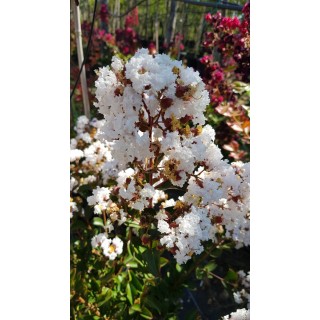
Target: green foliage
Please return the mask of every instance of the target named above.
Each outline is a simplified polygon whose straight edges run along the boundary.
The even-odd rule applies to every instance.
[[[155,243],[150,242],[147,246],[141,245],[140,239],[132,234],[134,228],[140,234],[146,232],[133,221],[126,221],[125,233],[129,239],[122,255],[118,260],[111,261],[106,258],[99,249],[91,249],[91,238],[100,232],[104,221],[99,217],[93,217],[89,220],[80,215],[73,218],[71,224],[71,273],[70,277],[71,297],[71,319],[177,319],[181,305],[181,299],[185,288],[195,289],[198,279],[213,279],[212,273],[217,269],[217,260],[226,250],[230,250],[230,246],[226,245],[213,249],[212,244],[208,244],[206,252],[183,265],[176,264],[172,257],[157,248]],[[224,278],[226,287],[230,283],[236,281],[237,273],[230,267]],[[195,310],[192,315],[197,315]]]

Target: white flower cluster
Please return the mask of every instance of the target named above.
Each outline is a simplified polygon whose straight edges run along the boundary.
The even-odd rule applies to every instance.
[[[91,184],[99,184],[101,179],[103,183],[116,176],[118,171],[110,152],[110,143],[100,141],[98,140],[99,128],[103,125],[104,120],[91,119],[91,121],[85,116],[80,116],[77,120],[76,126],[74,128],[76,134],[75,138],[71,139],[70,162],[71,175],[70,180],[70,193],[77,193],[80,186]],[[73,199],[71,194],[70,207],[70,216],[72,217],[74,212],[78,212],[80,205]]]
[[[238,271],[239,281],[240,279],[240,284],[242,288],[241,290],[233,293],[234,299],[236,303],[241,304],[245,302],[247,302],[247,307],[249,310],[250,306],[250,272],[249,272],[246,274],[243,270],[239,270],[241,271]]]
[[[77,133],[75,138],[71,139],[70,162],[74,162],[78,163],[81,159],[82,173],[91,172],[97,173],[102,171],[104,164],[113,161],[110,151],[110,144],[105,141],[103,142],[97,140],[99,132],[99,129],[104,125],[104,120],[93,119],[90,123],[86,116],[80,116],[74,129]],[[114,168],[116,166],[113,164]]]
[[[112,201],[109,199],[110,193],[110,192],[109,188],[103,188],[98,187],[94,190],[93,191],[93,195],[87,198],[88,203],[90,206],[94,206],[94,213],[97,214],[101,214],[103,209],[105,211]]]
[[[112,239],[107,238],[107,235],[104,233],[100,233],[92,238],[91,243],[92,247],[94,248],[101,247],[103,250],[103,254],[111,260],[114,260],[117,256],[122,254],[123,250],[123,242],[120,238],[116,237]]]
[[[161,237],[160,243],[168,248],[176,248],[175,253],[175,257],[178,264],[182,264],[191,258],[190,253],[200,254],[203,250],[202,241],[210,240],[210,235],[212,228],[211,220],[208,217],[208,210],[205,208],[199,208],[192,206],[189,212],[177,218],[171,227],[166,221],[168,218],[166,214],[160,215],[160,219],[158,221],[158,230],[166,236]]]
[[[222,319],[223,320],[250,320],[250,310],[242,309],[238,309],[234,312],[233,312],[229,315],[224,316]]]
[[[116,203],[110,200],[110,189],[103,187],[98,187],[93,190],[93,195],[87,198],[88,204],[89,205],[94,207],[94,213],[100,216],[103,212],[107,214],[109,218],[106,221],[106,227],[109,233],[115,228],[111,225],[117,221],[119,225],[123,224],[126,220],[127,213],[123,209],[119,209]]]
[[[214,144],[215,132],[211,126],[205,124],[204,110],[209,103],[209,96],[198,73],[191,68],[184,67],[180,61],[173,61],[165,54],[149,55],[147,49],[141,49],[125,64],[115,56],[110,67],[100,68],[97,83],[96,97],[98,101],[95,105],[106,119],[101,129],[101,136],[110,147],[111,153],[110,159],[119,165],[116,188],[120,203],[126,202],[127,207],[141,212],[146,208],[155,208],[157,204],[161,204],[156,215],[158,229],[161,234],[160,242],[170,250],[180,264],[188,261],[193,253],[199,254],[204,250],[202,242],[209,240],[216,241],[216,231],[222,229],[225,236],[234,240],[238,248],[249,245],[249,179],[250,165],[239,162],[230,164],[222,158],[221,150]],[[159,188],[167,183],[184,195],[179,197],[170,195],[165,188]],[[97,205],[105,209],[111,204],[92,201],[98,214]]]
[[[122,169],[126,169],[129,162],[136,161],[144,161],[153,157],[154,153],[150,147],[154,143],[154,149],[163,136],[163,132],[173,119],[181,119],[191,116],[194,124],[204,124],[205,120],[203,113],[209,102],[209,96],[201,79],[198,72],[194,72],[192,68],[184,68],[181,62],[171,60],[169,56],[163,54],[153,57],[149,55],[147,49],[140,49],[124,66],[119,58],[113,57],[112,69],[105,67],[99,70],[99,77],[96,83],[96,97],[98,101],[96,105],[105,117],[105,123],[101,130],[106,141],[115,141],[112,154],[115,160],[121,165]],[[156,127],[150,123],[151,119],[155,120],[155,117],[160,117]]]

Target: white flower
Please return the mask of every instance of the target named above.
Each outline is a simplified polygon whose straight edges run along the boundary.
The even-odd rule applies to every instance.
[[[101,187],[97,187],[97,188],[93,190],[93,195],[88,197],[87,200],[89,206],[94,206],[94,213],[98,215],[102,213],[102,211],[107,209],[107,207],[111,204],[111,200],[109,198],[110,194],[110,190],[109,188]]]
[[[171,230],[168,223],[167,222],[163,220],[159,220],[158,223],[158,225],[157,226],[160,233],[170,233],[171,231]]]
[[[95,176],[91,175],[85,178],[84,179],[82,183],[83,185],[92,183],[96,181],[97,179]]]
[[[123,61],[119,58],[115,56],[113,56],[112,59],[111,67],[116,71],[121,71],[123,68]]]
[[[236,312],[233,312],[229,315],[223,317],[222,319],[225,320],[250,320],[250,310],[242,309],[237,309]]]
[[[243,301],[241,297],[241,293],[239,292],[234,292],[233,295],[234,299],[237,304],[239,304],[243,303]]]
[[[96,204],[102,204],[109,200],[110,193],[110,189],[109,188],[101,187],[97,187],[97,188],[93,190],[93,195],[87,198],[88,204],[92,206]]]
[[[167,200],[161,204],[162,208],[174,207],[176,203],[177,202],[173,199],[168,199],[170,200]]]
[[[76,149],[71,149],[70,152],[70,162],[71,162],[81,159],[84,155],[82,150]]]
[[[101,246],[104,241],[107,240],[107,237],[105,233],[101,233],[97,235],[92,238],[91,243],[91,244],[93,248],[98,248],[96,247]]]
[[[78,212],[78,208],[76,203],[72,201],[70,203],[70,218],[74,217],[73,216],[73,213],[76,212]]]
[[[111,240],[112,239],[106,239],[101,245],[102,249],[103,247],[103,252],[105,256],[109,258],[110,260],[114,260],[117,256],[121,254],[123,250],[123,242],[120,238],[116,237]]]
[[[78,138],[81,139],[87,143],[91,143],[92,141],[92,139],[89,133],[87,131],[86,133],[82,133],[78,135]]]
[[[71,191],[78,185],[78,181],[73,177],[71,177],[70,182],[70,191]]]
[[[74,128],[77,133],[79,134],[83,133],[85,127],[89,122],[88,118],[84,115],[80,116],[77,120],[77,123],[75,128]]]

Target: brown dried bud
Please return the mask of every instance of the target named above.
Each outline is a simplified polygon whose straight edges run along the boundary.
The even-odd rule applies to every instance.
[[[173,222],[168,225],[172,228],[177,228],[179,225],[175,222]]]
[[[165,120],[163,121],[166,128],[169,129],[171,128],[172,119],[170,118],[165,118],[167,119],[163,119]]]
[[[123,95],[124,88],[121,86],[120,86],[116,88],[114,92],[114,93],[116,96],[120,96]]]
[[[174,66],[172,69],[173,74],[180,75],[180,69],[178,67]]]
[[[145,245],[148,245],[150,242],[150,236],[147,234],[143,234],[141,238],[141,242]]]
[[[232,196],[231,199],[235,202],[237,203],[241,198],[241,196],[239,195],[235,196]]]
[[[180,122],[183,124],[185,124],[194,118],[192,117],[194,116],[188,115],[185,116],[180,118]]]
[[[149,124],[145,121],[141,121],[139,122],[138,122],[135,124],[139,129],[141,132],[145,132],[149,130]]]
[[[170,248],[169,251],[170,252],[173,254],[175,254],[178,249],[177,247],[172,247],[174,248]]]
[[[147,72],[147,70],[142,67],[139,71],[138,69],[138,73],[140,74],[143,74]]]
[[[222,223],[222,217],[218,216],[214,218],[214,222],[219,224]]]
[[[160,100],[160,104],[161,108],[166,109],[170,107],[173,103],[173,100],[170,98],[165,97]]]
[[[130,79],[124,78],[123,81],[124,85],[132,85],[132,81]]]
[[[197,179],[196,178],[196,183],[200,188],[204,188],[203,182],[201,180]]]
[[[188,86],[178,85],[177,84],[176,90],[176,94],[175,92],[176,97],[181,98],[188,92],[189,88]]]
[[[160,148],[160,143],[158,142],[155,142],[151,143],[150,149],[149,147],[150,152],[154,152],[157,156],[159,154]]]
[[[147,220],[145,216],[141,216],[140,219],[140,223],[139,224],[140,226],[144,226],[147,222]]]
[[[120,187],[117,187],[113,188],[112,194],[117,195],[119,194]]]

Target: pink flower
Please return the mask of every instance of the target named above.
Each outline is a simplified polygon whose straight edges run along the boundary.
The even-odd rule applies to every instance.
[[[155,42],[150,42],[148,46],[149,53],[152,54],[156,54],[156,47],[154,43]]]
[[[106,31],[102,29],[98,29],[97,32],[97,36],[99,39],[103,38],[106,32],[104,32]]]
[[[103,22],[108,23],[108,16],[109,14],[108,9],[106,4],[101,4],[100,13],[99,12],[100,18],[100,20]]]
[[[204,56],[200,59],[200,63],[205,64],[209,63],[210,59],[211,58],[207,55],[205,56]]]
[[[240,20],[236,17],[235,16],[231,22],[231,27],[234,29],[240,26]]]
[[[218,82],[220,82],[224,80],[224,76],[223,72],[219,71],[221,70],[216,70],[215,72],[214,70],[213,76],[212,74],[214,80]]]
[[[209,13],[208,12],[205,16],[205,20],[209,23],[213,22],[212,21],[212,15]]]

